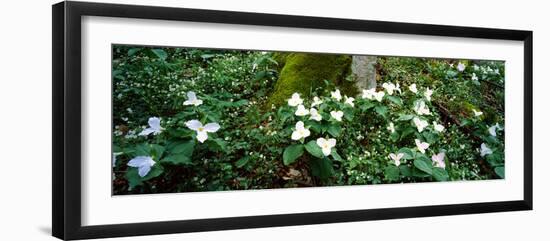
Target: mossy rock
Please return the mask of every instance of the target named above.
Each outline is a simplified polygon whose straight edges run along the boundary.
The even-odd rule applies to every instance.
[[[280,73],[273,93],[269,98],[268,103],[270,107],[272,105],[279,106],[283,104],[290,98],[292,94],[296,92],[300,93],[302,97],[310,97],[311,91],[324,86],[324,80],[328,80],[335,84],[344,94],[351,96],[357,95],[358,91],[354,86],[353,82],[344,80],[349,73],[352,59],[350,55],[319,54],[303,53],[274,53],[274,59],[279,63]]]

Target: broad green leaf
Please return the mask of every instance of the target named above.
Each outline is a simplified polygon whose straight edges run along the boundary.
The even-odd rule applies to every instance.
[[[435,166],[432,170],[432,176],[438,181],[447,181],[449,178],[449,176],[446,170],[442,168],[436,167]]]
[[[387,96],[387,100],[388,99],[394,103],[399,106],[402,106],[403,104],[402,99],[396,96]]]
[[[303,154],[304,150],[304,146],[301,144],[297,144],[289,146],[284,150],[283,155],[283,163],[286,165],[292,164],[295,160]]]
[[[394,165],[390,165],[385,168],[384,173],[385,178],[390,181],[398,181],[400,176],[399,175],[400,171],[398,167]]]
[[[397,120],[395,121],[406,121],[410,120],[414,118],[414,115],[412,115],[400,114]]]
[[[431,175],[432,173],[432,165],[424,160],[423,158],[416,158],[413,163],[415,167],[424,172]]]
[[[341,132],[341,127],[337,125],[330,125],[327,130],[328,133],[330,134],[334,137],[339,137]]]
[[[129,49],[127,53],[130,57],[134,55],[142,49],[140,48],[132,48],[130,49]]]
[[[195,141],[191,139],[191,140],[180,142],[179,142],[171,149],[171,153],[174,154],[181,154],[191,157],[193,153],[195,145]]]
[[[250,156],[244,156],[244,157],[238,160],[235,164],[238,168],[240,168],[246,165],[250,159]]]
[[[400,135],[396,132],[394,132],[390,134],[390,139],[394,142],[398,141],[400,137]]]
[[[404,147],[400,149],[399,149],[398,153],[402,153],[404,154],[403,159],[409,160],[414,158],[414,153],[410,148]]]
[[[163,153],[164,153],[165,148],[163,146],[156,144],[151,144],[150,146],[151,154],[154,158],[155,159],[159,159],[161,158]]]
[[[333,148],[331,152],[331,154],[336,161],[344,162],[342,161],[344,161],[342,157],[338,154],[335,148]]]
[[[151,50],[156,56],[162,60],[165,60],[166,59],[168,55],[167,54],[164,50],[160,49],[151,49]]]
[[[324,180],[332,176],[334,172],[332,165],[332,162],[327,158],[324,158],[320,159],[313,159],[311,160],[311,164],[312,174],[317,177]]]
[[[369,101],[370,102],[365,102],[362,104],[360,104],[359,108],[363,111],[365,111],[375,106],[375,104]]]
[[[505,177],[505,167],[503,166],[497,166],[499,167],[495,167],[494,170],[497,175],[501,178],[504,179]]]
[[[169,163],[178,165],[185,164],[192,164],[190,156],[187,155],[183,153],[179,153],[181,154],[176,154],[170,155],[162,159],[161,158],[161,162]]]
[[[405,165],[400,165],[399,167],[401,174],[402,175],[406,177],[411,177],[412,175],[412,171],[410,167]]]
[[[379,105],[375,107],[376,114],[377,112],[379,115],[384,117],[385,119],[388,109],[386,106]]]
[[[405,131],[404,129],[401,135],[401,139],[403,139],[407,137],[413,133],[414,133],[416,129],[415,129],[411,127],[408,127],[410,128],[406,128]]]
[[[323,158],[324,154],[322,153],[322,149],[317,145],[316,141],[312,141],[314,140],[310,141],[305,145],[305,150],[306,148],[307,152],[314,156],[318,158]]]
[[[156,163],[151,169],[147,175],[143,177],[140,177],[138,173],[138,168],[136,168],[130,167],[126,173],[125,176],[129,183],[130,188],[134,188],[135,187],[143,184],[143,181],[146,181],[151,179],[157,177],[162,174],[164,170],[162,166],[157,164]]]

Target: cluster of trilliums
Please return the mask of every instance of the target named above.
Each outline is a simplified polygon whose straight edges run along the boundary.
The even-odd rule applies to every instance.
[[[310,108],[308,109],[303,105],[303,101],[298,93],[294,93],[287,102],[289,106],[296,107],[295,116],[309,116],[309,120],[321,121],[322,117],[316,107],[324,102],[318,97],[314,97]],[[204,125],[198,120],[191,120],[184,123],[188,128],[196,132],[196,137],[198,141],[202,143],[208,139],[208,133],[212,133],[217,132],[220,128],[219,123],[209,123]],[[361,98],[382,102],[383,98],[386,94],[392,95],[396,92],[402,93],[399,84],[385,83],[382,86],[385,91],[378,91],[374,88],[367,90],[362,90]],[[127,165],[131,167],[138,168],[138,174],[142,177],[146,176],[156,163],[151,156],[137,156],[130,160]],[[149,127],[145,128],[139,135],[144,136],[160,134],[164,129],[160,124],[160,118],[156,117],[151,117],[148,121]],[[311,135],[310,130],[306,127],[302,121],[298,121],[291,135],[291,140],[302,140]],[[332,150],[336,145],[336,139],[319,137],[315,143],[321,148],[322,152],[325,156],[331,155]],[[340,91],[337,89],[331,92],[331,98],[340,102],[343,98],[345,104],[354,107],[355,98],[341,95]],[[415,102],[413,109],[418,116],[427,115],[432,115],[424,100]],[[196,93],[191,91],[187,93],[188,99],[182,103],[186,106],[199,106],[204,102],[196,97]],[[432,161],[436,167],[445,168],[445,153],[441,152],[432,156]],[[413,117],[413,122],[417,129],[420,133],[429,126],[428,122],[417,117]],[[424,154],[431,144],[415,139],[415,143],[417,150]],[[389,157],[396,166],[400,166],[404,153],[390,153]],[[344,114],[341,110],[330,111],[330,117],[336,121],[341,122]],[[483,142],[480,148],[480,155],[483,156],[492,154],[492,150]],[[496,136],[496,130],[503,130],[497,123],[493,126],[489,127],[488,131],[492,136]],[[422,95],[427,101],[431,101],[431,97],[433,90],[426,88]],[[446,127],[433,121],[433,129],[438,132],[443,132]],[[413,94],[418,94],[419,92],[415,84],[411,84],[408,88]],[[390,122],[387,128],[391,133],[395,132],[394,124]],[[474,116],[478,117],[483,114],[481,111],[473,110]],[[122,153],[113,153],[113,166],[116,161],[116,156]],[[460,63],[458,68],[461,68]]]

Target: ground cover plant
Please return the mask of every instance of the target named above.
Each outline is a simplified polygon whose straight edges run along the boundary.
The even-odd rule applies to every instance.
[[[504,61],[439,59],[377,56],[371,64],[375,71],[374,86],[362,87],[354,65],[358,56],[343,55],[181,48],[166,48],[114,45],[112,62],[113,102],[112,184],[114,195],[129,194],[234,190],[303,187],[500,179],[504,178]]]

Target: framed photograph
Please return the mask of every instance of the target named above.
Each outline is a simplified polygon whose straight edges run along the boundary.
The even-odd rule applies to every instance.
[[[53,235],[61,239],[80,239],[329,223],[524,210],[532,210],[532,32],[528,31],[238,12],[79,2],[53,4]]]

